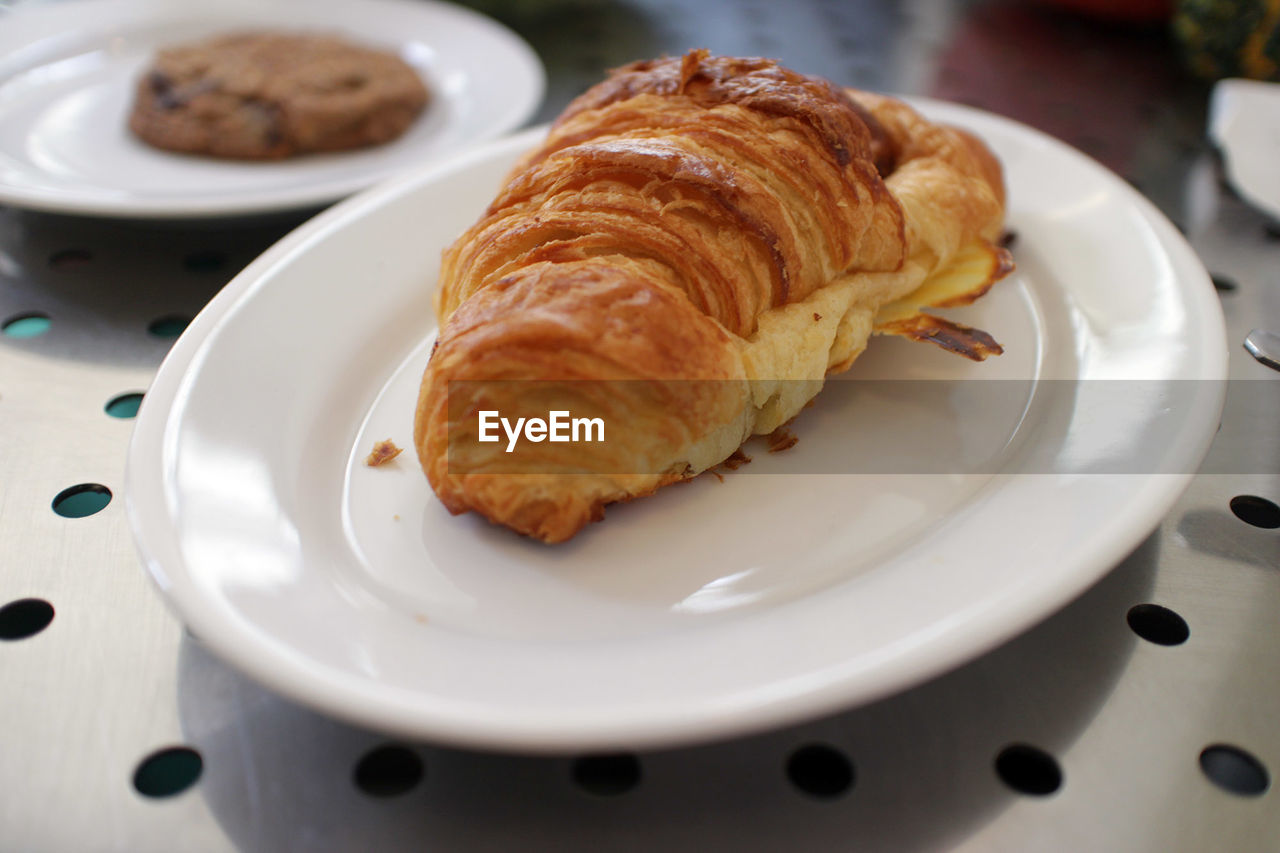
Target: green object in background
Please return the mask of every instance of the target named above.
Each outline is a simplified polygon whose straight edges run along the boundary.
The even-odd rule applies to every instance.
[[[1280,0],[1179,0],[1172,22],[1173,32],[1188,67],[1196,76],[1210,80],[1228,77],[1244,77],[1261,80],[1280,80]]]

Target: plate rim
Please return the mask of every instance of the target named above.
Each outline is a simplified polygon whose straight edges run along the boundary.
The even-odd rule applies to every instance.
[[[134,199],[97,195],[70,196],[56,189],[15,185],[0,179],[0,203],[30,211],[144,221],[160,219],[185,221],[216,220],[272,215],[330,205],[385,181],[392,181],[417,167],[389,166],[327,181],[319,185],[287,188],[250,198],[214,196],[171,199],[162,197]],[[547,70],[530,44],[508,26],[471,8],[440,0],[358,0],[362,5],[394,7],[430,15],[443,14],[465,21],[496,40],[506,42],[510,57],[527,67],[529,90],[524,102],[501,121],[470,139],[459,140],[453,148],[426,154],[423,159],[446,159],[458,150],[504,137],[527,122],[538,110],[547,92]],[[141,13],[164,10],[166,21],[203,20],[214,14],[221,21],[234,17],[238,6],[250,14],[261,6],[251,3],[225,3],[213,13],[200,7],[153,0],[64,0],[47,6],[21,6],[0,18],[11,25],[7,32],[0,30],[0,45],[28,45],[23,32],[12,27],[15,20],[41,36],[40,28],[56,27],[87,9],[100,16],[105,7],[134,9]],[[291,6],[311,15],[312,25],[322,25],[315,10],[348,7],[356,0],[274,0],[273,13]],[[362,34],[355,26],[347,31],[357,36]],[[297,25],[307,26],[306,16]]]
[[[601,721],[569,731],[554,720],[528,719],[516,728],[479,716],[462,720],[451,712],[427,714],[411,700],[417,693],[378,704],[350,691],[339,697],[331,691],[345,680],[340,673],[287,668],[287,655],[277,648],[271,656],[249,653],[222,634],[217,619],[190,602],[169,581],[154,530],[145,530],[137,485],[148,473],[159,480],[157,452],[169,418],[165,397],[178,390],[188,367],[219,317],[282,262],[365,212],[508,148],[526,147],[546,130],[537,127],[439,161],[345,200],[291,233],[250,264],[207,305],[168,354],[139,410],[125,472],[126,509],[141,559],[169,606],[217,655],[271,689],[351,723],[401,735],[482,748],[505,748],[543,752],[624,747],[666,747],[743,735],[867,703],[947,672],[1012,638],[1067,604],[1106,574],[1156,528],[1194,476],[1193,472],[1160,475],[1160,485],[1150,478],[1142,493],[1154,492],[1134,511],[1139,520],[1088,543],[1076,569],[1055,585],[1042,586],[1018,599],[1022,611],[976,639],[971,634],[941,662],[916,658],[894,677],[863,678],[855,691],[840,679],[747,707],[727,706],[691,719],[679,713],[654,714],[654,708],[645,709],[646,718]],[[1197,362],[1202,378],[1227,378],[1226,327],[1205,268],[1184,238],[1153,204],[1105,167],[1061,141],[1011,119],[962,105],[908,96],[915,106],[1006,124],[1008,128],[1090,164],[1159,234],[1162,253],[1178,248],[1178,274],[1204,279],[1192,292],[1184,282],[1178,293],[1199,295],[1194,316],[1206,337],[1205,356]],[[1188,452],[1199,463],[1214,437],[1208,429]]]

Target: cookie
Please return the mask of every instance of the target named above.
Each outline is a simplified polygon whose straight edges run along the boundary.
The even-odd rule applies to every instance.
[[[403,133],[422,112],[430,96],[418,74],[398,57],[328,36],[244,32],[162,50],[138,82],[129,127],[142,141],[162,149],[234,159],[273,160],[307,153],[353,149],[389,142]]]

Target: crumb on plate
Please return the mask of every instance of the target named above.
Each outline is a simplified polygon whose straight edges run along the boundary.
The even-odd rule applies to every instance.
[[[403,451],[392,440],[388,439],[377,442],[365,460],[365,464],[370,467],[379,467],[395,459]]]
[[[768,452],[773,453],[781,452],[791,448],[798,442],[798,437],[792,433],[784,426],[780,426],[768,435],[767,439],[768,445]]]
[[[751,462],[751,457],[745,454],[741,448],[740,448],[720,463],[705,472],[716,477],[720,482],[724,482],[724,477],[721,469],[731,471]]]

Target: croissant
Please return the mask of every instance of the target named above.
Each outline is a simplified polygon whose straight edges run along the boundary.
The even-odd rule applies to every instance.
[[[562,542],[602,515],[606,504],[641,497],[721,463],[754,434],[768,434],[794,417],[821,388],[826,375],[849,368],[875,332],[930,341],[976,360],[1001,351],[989,334],[922,312],[920,308],[970,303],[1013,268],[1008,252],[994,244],[1002,229],[1004,193],[1000,164],[982,142],[962,130],[934,125],[899,100],[833,86],[761,58],[714,57],[702,51],[625,66],[572,102],[552,126],[544,143],[519,163],[482,218],[444,252],[435,299],[440,331],[420,389],[413,435],[420,462],[437,497],[455,515],[469,510],[547,543]],[[518,455],[483,433],[485,413],[546,413],[554,409],[590,414],[610,430],[601,443],[524,442]]]

